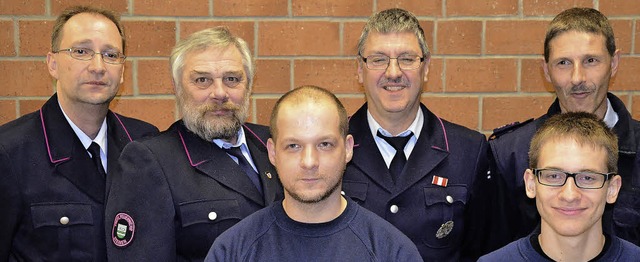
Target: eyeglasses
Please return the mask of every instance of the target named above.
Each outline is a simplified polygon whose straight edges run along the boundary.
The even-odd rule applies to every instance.
[[[94,50],[87,48],[70,48],[66,49],[62,49],[52,52],[54,53],[65,52],[69,52],[69,55],[73,58],[84,61],[87,61],[92,59],[96,53]],[[126,58],[125,55],[117,51],[103,51],[99,53],[102,57],[102,59],[105,63],[112,64],[123,64]]]
[[[576,186],[583,189],[598,189],[603,187],[605,182],[617,173],[601,173],[585,171],[575,173],[571,173],[555,169],[533,169],[533,173],[537,176],[539,183],[547,186],[558,187],[564,186],[569,176],[572,177]]]
[[[371,55],[366,57],[360,56],[365,63],[368,69],[373,70],[386,70],[388,67],[391,60],[394,59],[397,61],[398,65],[401,70],[412,70],[418,68],[425,58],[417,55],[409,55],[405,54],[394,58],[384,55]]]

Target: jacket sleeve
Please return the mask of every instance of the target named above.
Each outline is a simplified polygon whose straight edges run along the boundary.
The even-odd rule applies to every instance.
[[[8,153],[1,144],[0,146],[0,210],[2,210],[2,214],[0,217],[0,261],[7,261],[9,257],[14,235],[17,229],[18,219],[21,215],[20,206],[20,194],[19,190],[20,184],[18,183],[16,171],[12,170],[11,161]]]
[[[227,246],[227,243],[221,243],[224,241],[218,241],[219,237],[213,244],[208,252],[208,253],[204,261],[207,262],[216,262],[229,261],[233,261],[231,254],[232,253],[229,246]],[[240,261],[238,257],[236,261]]]
[[[490,229],[487,227],[490,223],[493,207],[491,201],[494,196],[496,188],[496,181],[489,170],[488,143],[483,138],[479,143],[475,164],[475,177],[471,186],[471,192],[470,197],[465,214],[465,235],[463,243],[463,259],[475,261],[481,255],[485,253],[490,235]]]
[[[175,230],[175,210],[170,189],[164,173],[158,160],[148,147],[141,143],[134,141],[127,145],[120,156],[118,168],[113,174],[111,187],[107,199],[105,215],[108,260],[113,261],[176,261]],[[125,229],[134,229],[126,236],[118,235],[118,221],[126,225]]]
[[[474,194],[471,203],[470,213],[467,217],[471,226],[470,233],[466,239],[467,255],[475,260],[480,256],[493,251],[511,242],[512,234],[509,229],[510,222],[509,213],[518,208],[510,203],[514,196],[509,196],[503,175],[497,167],[495,158],[490,143],[485,144],[483,157],[486,163],[479,172],[476,182],[473,187]]]

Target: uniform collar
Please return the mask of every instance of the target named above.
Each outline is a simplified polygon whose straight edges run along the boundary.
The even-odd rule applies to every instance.
[[[221,139],[214,139],[213,142],[214,143],[219,147],[225,149],[227,149],[231,147],[240,147],[246,149],[247,149],[247,146],[245,134],[243,129],[242,127],[238,129],[237,135],[238,139],[236,140],[236,144],[233,144]]]
[[[415,135],[416,139],[419,138],[424,122],[424,117],[421,108],[418,109],[414,120],[408,128],[408,129],[398,134],[397,136],[407,136],[411,131]],[[380,131],[384,135],[389,137],[393,137],[393,135],[382,127],[372,116],[369,109],[367,109],[367,119],[370,129],[370,131],[373,137],[377,137],[377,132]]]
[[[88,148],[93,141],[99,145],[105,156],[107,155],[107,126],[106,115],[102,122],[101,128],[96,136],[93,140],[82,131],[68,116],[58,101],[62,113],[74,132],[81,142],[84,148]]]
[[[611,103],[609,99],[608,98],[606,99],[607,103],[607,110],[604,116],[603,120],[605,123],[609,128],[613,128],[617,123],[619,119],[619,117],[617,113],[613,108]]]

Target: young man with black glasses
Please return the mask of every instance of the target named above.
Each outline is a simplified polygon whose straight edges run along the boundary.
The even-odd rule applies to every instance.
[[[570,113],[558,114],[548,119],[536,133],[531,141],[529,155],[531,167],[524,172],[525,191],[528,197],[535,200],[541,219],[539,227],[531,234],[481,258],[480,261],[636,261],[640,255],[640,248],[627,241],[603,231],[602,217],[606,205],[615,203],[623,180],[617,175],[618,143],[616,135],[596,115],[584,112]]]

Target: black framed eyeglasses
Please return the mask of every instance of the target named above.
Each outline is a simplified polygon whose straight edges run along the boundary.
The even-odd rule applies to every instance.
[[[52,52],[55,53],[64,52],[68,52],[71,57],[78,60],[87,61],[92,59],[97,52],[91,49],[87,48],[77,48],[74,47],[66,49],[62,49]],[[112,64],[122,64],[125,62],[126,56],[118,51],[112,51],[108,50],[106,51],[102,51],[99,53],[102,57],[102,59],[105,63]]]
[[[413,55],[405,54],[394,58],[380,54],[375,55],[371,55],[366,57],[359,55],[362,59],[366,65],[368,69],[373,70],[386,70],[388,67],[392,59],[396,60],[400,69],[403,70],[412,70],[418,68],[424,60],[424,58],[417,55]]]
[[[564,185],[569,177],[572,177],[576,186],[583,189],[597,189],[602,188],[607,180],[616,175],[616,173],[602,173],[587,171],[572,173],[556,169],[532,169],[534,174],[537,178],[539,183],[546,186],[559,187]]]

